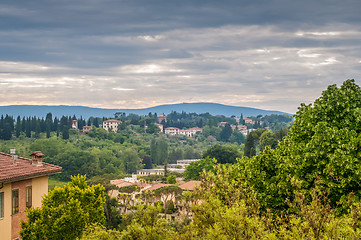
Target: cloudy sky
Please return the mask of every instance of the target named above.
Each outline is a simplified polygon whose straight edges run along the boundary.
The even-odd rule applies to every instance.
[[[311,103],[331,84],[340,85],[346,79],[354,79],[361,84],[361,0],[355,0],[201,0],[0,0],[0,105],[38,104],[43,105],[76,105],[107,108],[142,108],[165,104],[188,102],[212,102],[238,106],[253,107],[294,113],[301,102]]]

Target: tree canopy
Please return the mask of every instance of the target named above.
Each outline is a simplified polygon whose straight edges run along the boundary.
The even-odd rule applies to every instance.
[[[28,222],[21,221],[22,228],[20,234],[23,239],[31,240],[70,239],[76,239],[81,236],[83,230],[90,224],[96,223],[105,224],[104,205],[105,200],[104,195],[104,188],[100,185],[88,186],[84,176],[79,176],[72,177],[72,181],[61,188],[58,187],[51,191],[46,195],[42,201],[42,207],[38,209],[32,208],[28,210]]]
[[[361,194],[361,166],[360,162],[361,142],[361,91],[359,86],[355,84],[354,80],[346,80],[339,89],[334,85],[329,86],[314,103],[309,105],[301,104],[295,116],[295,121],[288,134],[275,150],[269,149],[250,159],[245,158],[238,164],[242,178],[256,190],[260,196],[264,196],[262,203],[269,208],[284,206],[287,199],[292,199],[294,191],[309,191],[315,187],[316,182],[322,190],[326,192],[333,206],[346,202],[351,193],[360,198]]]
[[[207,150],[203,155],[203,158],[209,157],[210,158],[215,158],[217,161],[217,163],[225,164],[226,163],[236,163],[238,157],[239,159],[242,155],[240,151],[236,146],[232,145],[223,145],[217,144]]]

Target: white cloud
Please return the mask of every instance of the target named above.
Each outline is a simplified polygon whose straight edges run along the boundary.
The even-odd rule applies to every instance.
[[[298,36],[312,37],[314,36],[318,37],[316,36],[337,36],[341,35],[341,32],[296,32],[298,33],[294,33]]]
[[[143,40],[151,42],[155,42],[165,38],[165,37],[161,35],[157,35],[153,36],[146,35],[144,36],[138,36],[138,38]]]
[[[304,50],[299,50],[297,53],[299,57],[311,58],[315,58],[320,56],[322,54],[310,53],[306,53],[310,50],[306,50],[302,49]]]
[[[0,61],[0,72],[43,72],[51,69],[49,68],[51,67],[41,64],[37,64],[22,62],[1,61]]]
[[[119,69],[118,67],[120,73],[131,74],[152,74],[163,73],[167,72],[170,73],[174,73],[183,72],[181,71],[183,70],[174,68],[175,67],[170,64],[160,64],[152,63],[148,64],[130,65],[121,66]]]
[[[136,89],[124,88],[112,88],[112,90],[121,91],[133,91]]]

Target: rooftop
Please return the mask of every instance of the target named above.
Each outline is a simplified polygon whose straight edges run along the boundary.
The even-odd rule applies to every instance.
[[[188,182],[187,182],[181,185],[179,185],[179,189],[180,188],[184,190],[186,190],[193,191],[195,187],[198,187],[201,183],[201,181],[190,181]]]
[[[61,172],[62,168],[58,166],[51,164],[43,162],[41,166],[39,165],[33,165],[32,159],[20,157],[16,160],[16,164],[14,164],[14,160],[12,155],[0,152],[0,182],[5,183],[19,181],[33,178],[35,177],[44,176]],[[34,155],[41,156],[42,153],[38,152],[34,152]]]
[[[121,121],[119,120],[113,119],[109,119],[102,122],[116,122],[121,123]]]

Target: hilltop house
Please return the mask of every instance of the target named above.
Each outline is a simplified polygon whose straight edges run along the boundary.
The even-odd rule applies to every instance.
[[[164,131],[166,135],[171,135],[175,136],[180,134],[179,133],[180,129],[175,127],[166,127]]]
[[[114,119],[111,119],[103,121],[102,127],[107,131],[113,130],[111,131],[116,132],[118,131],[118,127],[122,122],[119,120]]]
[[[19,157],[15,154],[15,150],[12,150],[12,155],[0,152],[0,227],[1,239],[4,240],[19,239],[20,235],[19,232],[21,228],[21,219],[26,220],[27,213],[26,209],[33,206],[33,207],[37,208],[41,207],[42,196],[48,193],[48,175],[59,173],[63,170],[61,167],[43,162],[41,158],[45,155],[38,151],[31,153],[32,159]]]
[[[254,120],[250,119],[252,118],[244,117],[243,119],[245,124],[254,124],[255,123]]]
[[[174,127],[169,127],[165,129],[165,134],[168,135],[176,136],[180,135],[184,135],[189,137],[193,137],[197,132],[202,132],[202,128],[195,127],[187,129],[181,129]]]
[[[166,124],[167,120],[167,119],[165,115],[163,114],[161,114],[157,117],[158,123],[162,123],[164,121]]]

